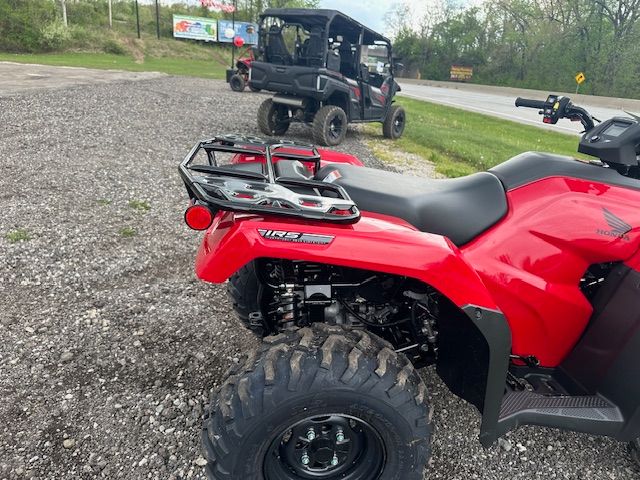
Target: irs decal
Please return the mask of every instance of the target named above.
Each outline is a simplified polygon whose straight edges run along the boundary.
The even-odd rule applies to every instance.
[[[335,237],[331,235],[322,235],[307,233],[288,231],[271,230],[263,229],[258,229],[259,234],[264,238],[270,240],[275,240],[296,243],[326,245],[331,243]]]
[[[630,241],[630,238],[628,234],[632,229],[632,226],[631,226],[607,209],[605,207],[603,210],[605,219],[612,230],[598,229],[597,234],[603,235],[622,239],[626,241]]]

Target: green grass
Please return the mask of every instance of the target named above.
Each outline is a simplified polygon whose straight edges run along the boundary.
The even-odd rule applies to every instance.
[[[132,199],[134,200],[130,200],[128,204],[130,208],[131,208],[138,211],[139,212],[144,213],[150,210],[151,207],[148,201],[140,200]]]
[[[506,120],[422,101],[397,96],[397,103],[404,106],[407,111],[407,125],[403,136],[393,143],[393,147],[418,155],[434,163],[438,172],[449,177],[458,177],[493,167],[520,153],[527,151],[542,151],[577,156],[578,137],[555,132]],[[376,148],[377,139],[370,144],[375,153],[384,160],[393,163],[392,153],[389,148]],[[367,125],[368,132],[377,134],[385,147],[389,141],[382,140],[380,128],[376,125]]]
[[[13,230],[6,233],[5,238],[11,243],[15,243],[23,241],[27,241],[32,238],[28,231],[22,228],[17,229]]]
[[[146,71],[156,71],[174,75],[181,75],[217,79],[225,79],[225,66],[212,56],[209,60],[192,58],[144,56],[143,60],[137,59],[132,55],[119,55],[104,53],[84,53],[69,52],[65,53],[45,54],[20,54],[0,53],[0,61],[9,61],[23,63],[32,63],[59,66],[70,66],[103,69],[113,69],[139,72]]]
[[[97,200],[98,205],[103,206],[107,206],[111,204],[113,200],[107,199],[102,198]]]
[[[120,229],[119,233],[122,237],[126,238],[130,238],[134,237],[138,234],[137,233],[135,229],[131,227],[124,227]]]

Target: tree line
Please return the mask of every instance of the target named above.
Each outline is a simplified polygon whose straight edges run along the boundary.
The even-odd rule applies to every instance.
[[[124,36],[134,37],[137,33],[136,12],[135,0],[62,0],[0,0],[0,52],[27,53],[61,51],[70,49],[77,50],[102,50],[112,53],[126,53],[115,39]],[[232,14],[204,8],[193,2],[164,4],[160,2],[159,14],[160,35],[164,37],[172,37],[172,18],[174,14],[183,14],[220,19],[231,19]],[[267,8],[296,7],[316,7],[319,0],[237,0],[236,21],[255,21],[260,13]],[[156,15],[154,3],[139,0],[138,9],[141,29],[143,33],[156,34]],[[67,21],[65,25],[63,12],[66,12]],[[111,17],[108,13],[111,6]]]
[[[400,4],[387,14],[388,24],[393,33],[395,54],[401,57],[408,74],[435,80],[449,80],[450,66],[455,65],[473,66],[474,70],[473,82],[568,92],[576,89],[575,75],[583,71],[587,80],[580,88],[580,92],[601,95],[640,98],[640,0],[486,0],[480,7],[460,8],[449,0],[438,4],[417,24],[412,24],[412,12],[408,4]]]

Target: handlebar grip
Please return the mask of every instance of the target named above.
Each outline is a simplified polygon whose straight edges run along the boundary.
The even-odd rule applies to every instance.
[[[516,99],[515,106],[518,107],[523,107],[540,109],[544,109],[546,104],[544,101],[542,101],[526,99],[519,97]]]

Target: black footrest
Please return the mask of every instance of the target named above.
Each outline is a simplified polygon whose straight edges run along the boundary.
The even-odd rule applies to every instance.
[[[500,415],[501,420],[516,414],[527,412],[541,415],[571,417],[576,418],[607,421],[623,421],[619,409],[600,396],[555,396],[541,395],[534,392],[524,391],[522,392],[508,392],[503,399]]]

